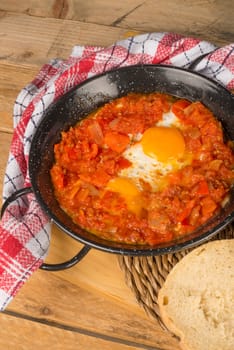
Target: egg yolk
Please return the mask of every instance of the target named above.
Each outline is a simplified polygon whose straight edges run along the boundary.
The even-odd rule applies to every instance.
[[[132,181],[126,178],[116,177],[118,178],[111,179],[108,183],[106,189],[119,194],[125,201],[129,210],[139,216],[142,208],[141,201],[141,193]]]
[[[144,133],[142,137],[141,143],[143,150],[145,154],[162,162],[166,162],[172,159],[177,159],[184,155],[185,147],[185,143],[184,138],[181,132],[177,128],[173,127],[165,127],[154,127],[147,129]]]

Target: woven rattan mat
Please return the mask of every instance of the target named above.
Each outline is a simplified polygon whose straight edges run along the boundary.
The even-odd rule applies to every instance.
[[[157,301],[158,293],[172,267],[184,256],[193,249],[160,256],[139,257],[123,256],[119,256],[119,264],[125,275],[125,279],[127,284],[133,292],[139,305],[143,307],[148,316],[149,316],[158,322],[164,330],[165,328],[160,319],[159,309]],[[234,238],[234,226],[230,223],[228,226],[212,239],[227,239]]]

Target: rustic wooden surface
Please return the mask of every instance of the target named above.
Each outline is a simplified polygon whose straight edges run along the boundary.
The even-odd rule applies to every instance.
[[[131,34],[153,31],[172,31],[186,35],[190,35],[211,41],[218,45],[224,45],[234,41],[234,24],[233,20],[234,4],[233,0],[200,0],[196,1],[184,0],[153,1],[127,0],[110,1],[106,0],[36,0],[26,1],[0,0],[0,153],[0,189],[2,193],[2,183],[12,135],[12,111],[15,98],[25,84],[32,80],[42,65],[52,58],[67,58],[73,46],[79,44],[106,46]],[[45,349],[43,348],[71,350],[76,348],[93,350],[104,349],[122,350],[147,349],[175,350],[179,349],[177,340],[162,330],[155,320],[150,319],[140,307],[125,282],[123,273],[118,264],[117,256],[93,250],[83,261],[71,269],[55,273],[37,271],[24,286],[13,301],[4,312],[0,314],[0,348],[11,350]],[[77,252],[80,247],[79,243],[66,236],[53,226],[51,246],[47,262],[58,262],[65,260]]]

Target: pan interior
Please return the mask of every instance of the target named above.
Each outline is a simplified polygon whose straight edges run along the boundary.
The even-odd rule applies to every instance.
[[[230,140],[234,140],[234,100],[232,95],[222,86],[196,73],[179,68],[160,65],[140,65],[138,66],[131,66],[107,72],[99,76],[90,79],[75,87],[47,109],[33,139],[29,159],[29,170],[32,186],[38,202],[47,214],[61,229],[76,239],[93,247],[115,253],[138,255],[154,255],[168,253],[190,247],[208,239],[233,220],[234,206],[233,193],[231,193],[231,200],[219,214],[197,230],[179,240],[165,244],[154,246],[148,246],[130,245],[104,240],[86,231],[74,224],[70,218],[60,208],[54,196],[49,171],[54,161],[53,152],[53,147],[55,143],[59,142],[61,131],[66,130],[71,126],[86,117],[89,113],[111,100],[125,95],[130,92],[138,92],[142,93],[157,92],[167,93],[180,98],[184,98],[194,101],[200,101],[210,109],[221,122],[226,135]]]

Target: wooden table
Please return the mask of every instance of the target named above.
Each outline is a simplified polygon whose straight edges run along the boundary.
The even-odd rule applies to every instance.
[[[234,41],[234,24],[233,20],[234,4],[232,0],[197,1],[163,0],[154,1],[126,0],[111,1],[107,0],[48,0],[28,1],[0,0],[0,173],[0,192],[12,134],[12,111],[15,98],[21,89],[34,78],[42,64],[55,57],[67,58],[73,46],[84,44],[106,46],[131,34],[154,31],[172,31],[201,38],[222,46]],[[149,318],[143,309],[138,305],[132,292],[126,285],[123,272],[119,266],[117,256],[98,251],[93,249],[80,264],[68,270],[54,273],[38,270],[24,286],[13,301],[0,316],[0,348],[10,350],[47,349],[75,349],[104,350],[157,349],[174,350],[179,349],[177,340],[162,330],[155,320]],[[47,262],[61,262],[76,253],[81,245],[53,227],[51,247]]]

